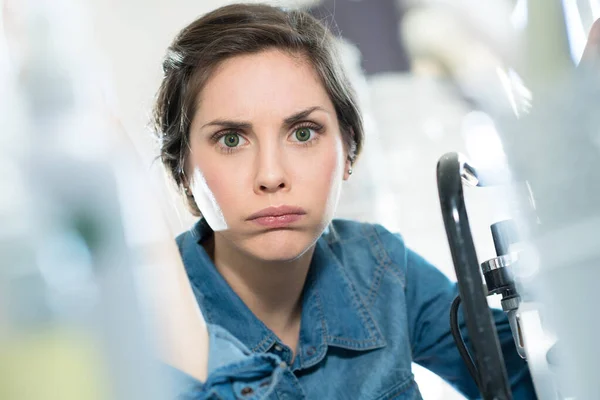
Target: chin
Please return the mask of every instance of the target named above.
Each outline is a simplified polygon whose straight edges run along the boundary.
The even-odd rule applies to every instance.
[[[257,258],[265,261],[282,262],[295,260],[304,254],[314,243],[318,235],[313,235],[305,231],[290,230],[283,229],[269,231],[254,237],[247,245],[252,255]]]

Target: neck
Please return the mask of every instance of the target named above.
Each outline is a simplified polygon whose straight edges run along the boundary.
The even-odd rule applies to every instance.
[[[268,261],[257,259],[233,246],[228,240],[222,237],[218,233],[213,236],[212,243],[208,243],[209,251],[217,269],[230,286],[255,315],[259,319],[268,327],[287,345],[294,351],[297,343],[299,332],[301,315],[302,293],[304,285],[314,251],[314,247],[295,260],[287,261]]]

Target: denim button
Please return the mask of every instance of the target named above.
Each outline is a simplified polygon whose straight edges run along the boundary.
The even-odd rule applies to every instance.
[[[276,344],[274,348],[275,351],[278,352],[282,352],[283,348],[278,344]]]
[[[316,351],[316,348],[313,346],[312,346],[308,348],[306,352],[307,355],[310,356],[314,355]]]
[[[254,391],[251,387],[247,386],[248,387],[244,387],[241,391],[242,396],[246,396],[250,395],[254,393]]]

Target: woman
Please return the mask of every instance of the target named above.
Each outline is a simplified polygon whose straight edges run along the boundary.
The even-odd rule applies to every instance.
[[[449,307],[458,289],[443,274],[405,246],[402,239],[380,226],[332,219],[343,182],[349,179],[363,143],[363,127],[352,89],[338,63],[330,33],[315,19],[301,11],[285,11],[265,5],[230,5],[207,14],[183,29],[170,47],[164,65],[165,76],[156,102],[155,117],[161,141],[161,159],[177,186],[181,188],[193,213],[202,217],[194,227],[176,239],[196,297],[209,326],[218,326],[238,339],[237,348],[253,354],[252,365],[235,370],[236,363],[222,360],[226,373],[211,372],[219,384],[226,385],[226,376],[237,380],[230,389],[238,398],[267,395],[280,399],[406,399],[421,398],[410,369],[413,361],[435,372],[471,399],[479,393],[456,349],[448,324]],[[499,335],[515,399],[535,398],[527,366],[517,354],[508,324],[501,312],[495,311]],[[240,380],[241,373],[253,375]]]

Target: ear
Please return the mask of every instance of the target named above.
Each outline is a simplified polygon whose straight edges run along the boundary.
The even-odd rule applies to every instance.
[[[346,150],[345,154],[346,158],[344,174],[343,180],[345,181],[349,179],[349,178],[352,173],[352,168],[356,155],[356,144],[354,136],[354,132],[352,128],[350,128],[351,143]]]
[[[344,170],[343,180],[346,181],[348,180],[352,172],[352,162],[348,156],[346,159]]]
[[[185,172],[186,171],[182,172],[181,173],[181,188],[185,194],[186,196],[190,197],[191,195],[191,190],[190,185],[191,183],[188,178]]]
[[[187,146],[188,148],[187,152],[183,155],[183,160],[179,163],[178,168],[180,171],[179,173],[181,181],[181,189],[187,194],[187,189],[191,195],[192,176],[187,173],[192,173],[192,169],[190,167],[190,160],[189,149],[189,144],[185,146]]]

